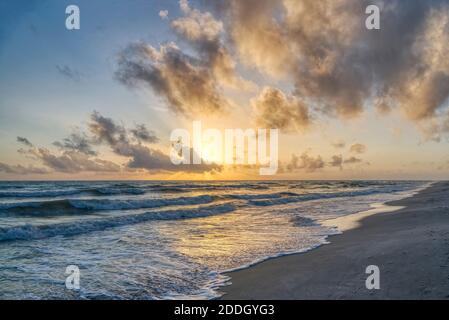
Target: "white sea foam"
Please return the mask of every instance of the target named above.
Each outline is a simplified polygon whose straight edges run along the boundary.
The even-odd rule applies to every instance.
[[[39,239],[56,236],[70,236],[126,225],[136,224],[153,220],[170,220],[194,218],[203,217],[231,212],[236,208],[230,204],[223,204],[221,205],[216,205],[200,207],[195,209],[173,210],[160,211],[112,217],[91,219],[86,221],[81,221],[73,223],[64,223],[44,225],[32,225],[28,224],[15,227],[0,227],[0,241],[25,240]]]

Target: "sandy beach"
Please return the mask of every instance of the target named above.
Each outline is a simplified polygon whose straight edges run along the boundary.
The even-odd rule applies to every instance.
[[[369,215],[362,219],[357,226],[342,233],[328,238],[330,243],[305,253],[286,256],[268,260],[246,269],[229,273],[232,284],[223,288],[223,299],[445,299],[449,298],[449,182],[439,182],[413,196],[387,204],[404,207],[398,210]],[[367,290],[364,282],[368,276],[364,271],[368,265],[377,265],[380,270],[380,290]]]

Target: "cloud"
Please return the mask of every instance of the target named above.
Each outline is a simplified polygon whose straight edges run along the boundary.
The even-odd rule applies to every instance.
[[[209,171],[221,171],[221,166],[214,164],[208,164],[188,165],[186,164],[174,165],[169,156],[159,150],[150,148],[139,144],[129,144],[119,143],[113,150],[119,155],[129,157],[130,159],[126,165],[127,168],[134,169],[145,169],[150,171],[189,172],[197,172],[197,173]]]
[[[32,156],[39,161],[45,166],[57,172],[70,173],[77,173],[86,171],[93,172],[120,172],[120,166],[110,161],[99,159],[93,159],[88,155],[80,152],[72,151],[66,151],[59,155],[54,154],[46,148],[36,148],[28,151],[28,154]]]
[[[201,113],[214,113],[225,110],[229,105],[227,99],[223,97],[219,89],[219,85],[212,72],[202,60],[185,54],[174,44],[162,45],[159,50],[144,43],[136,43],[127,47],[120,55],[118,62],[118,68],[115,74],[117,79],[122,83],[130,87],[138,87],[151,88],[154,93],[164,98],[171,110],[177,113],[190,116]]]
[[[225,23],[224,28],[229,36],[229,44],[233,46],[243,63],[273,77],[291,81],[295,88],[293,93],[302,101],[306,101],[308,107],[327,115],[350,118],[360,115],[366,106],[373,103],[385,113],[394,108],[400,108],[409,119],[417,124],[433,121],[438,124],[432,128],[446,133],[443,123],[447,118],[441,111],[448,109],[449,83],[449,4],[447,0],[424,1],[382,0],[325,0],[321,1],[309,0],[298,1],[294,0],[231,0],[224,3],[216,3],[215,10]],[[381,30],[369,30],[365,28],[365,8],[373,3],[381,8]]]
[[[48,170],[44,168],[40,168],[32,166],[31,165],[27,167],[20,165],[14,165],[14,166],[3,163],[0,162],[0,172],[1,172],[9,174],[18,174],[22,175],[29,174],[43,174],[48,173]]]
[[[350,152],[353,153],[362,154],[366,152],[367,148],[365,145],[358,143],[357,143],[350,146]]]
[[[26,138],[18,136],[17,138],[17,142],[18,142],[28,147],[33,147],[33,144]]]
[[[56,68],[59,73],[65,77],[73,81],[78,82],[82,80],[82,75],[77,71],[67,65],[56,65]]]
[[[325,167],[325,163],[320,155],[318,155],[315,157],[309,155],[308,152],[304,152],[299,158],[297,155],[293,154],[289,163],[285,167],[285,171],[291,172],[298,170],[304,170],[307,172],[314,172],[319,170]]]
[[[295,85],[295,94],[299,97],[306,99],[318,110],[337,114],[343,117],[353,117],[361,112],[364,99],[371,91],[371,72],[365,68],[365,63],[354,68],[354,63],[360,63],[354,58],[359,58],[351,51],[358,48],[356,41],[361,40],[356,31],[364,29],[362,4],[359,0],[329,1],[320,2],[309,0],[299,2],[288,0],[281,1],[271,0],[255,1],[257,0],[243,1],[234,0],[229,2],[227,15],[232,38],[243,62],[273,76],[292,79]]]
[[[131,130],[131,134],[136,138],[136,142],[131,140],[125,127],[117,124],[111,119],[103,116],[97,112],[93,112],[91,116],[89,127],[94,139],[99,142],[108,144],[113,152],[118,155],[129,158],[125,168],[132,169],[143,169],[151,171],[169,171],[200,172],[216,170],[220,170],[221,166],[215,164],[187,165],[174,165],[169,156],[159,150],[143,145],[142,142],[157,142],[158,138],[147,130],[145,126],[139,125],[134,129]]]
[[[181,16],[170,21],[170,26],[180,39],[190,45],[194,54],[186,54],[173,44],[156,49],[143,43],[132,45],[120,55],[116,76],[119,80],[131,87],[140,86],[151,88],[156,94],[164,98],[173,111],[187,115],[220,111],[227,108],[229,104],[221,89],[224,84],[240,89],[250,83],[237,75],[236,64],[240,62],[265,74],[288,81],[294,87],[288,99],[297,101],[288,105],[287,110],[294,115],[312,114],[316,113],[343,118],[351,118],[360,115],[367,105],[373,104],[384,113],[394,108],[398,108],[425,133],[434,131],[431,137],[435,140],[448,132],[444,123],[449,117],[443,111],[448,109],[446,102],[449,95],[449,65],[446,61],[449,51],[449,5],[446,0],[408,2],[400,0],[358,0],[324,1],[305,0],[300,3],[294,0],[231,0],[223,3],[215,0],[214,13],[191,8],[188,1],[182,0],[180,4]],[[381,7],[381,29],[373,31],[365,28],[365,9],[370,3]],[[295,121],[286,125],[292,130],[304,129]],[[281,125],[286,120],[281,118]]]
[[[143,170],[150,172],[186,172],[199,173],[223,170],[223,166],[216,164],[209,164],[191,165],[184,164],[174,165],[168,155],[157,149],[148,147],[145,143],[155,143],[160,140],[153,131],[148,130],[145,124],[136,124],[134,128],[128,129],[123,125],[116,122],[112,118],[105,117],[95,110],[91,115],[88,124],[88,133],[82,131],[73,133],[61,141],[57,141],[52,144],[61,152],[56,153],[44,147],[34,147],[26,137],[16,137],[19,143],[26,145],[28,149],[18,149],[19,153],[40,163],[45,168],[39,168],[32,166],[12,165],[0,163],[0,172],[16,174],[43,173],[59,172],[73,174],[84,172],[91,172],[124,173],[128,171]],[[107,145],[115,155],[127,158],[127,162],[122,165],[100,158],[98,153],[93,147]]]
[[[280,168],[280,172],[288,172],[303,171],[311,173],[321,170],[327,166],[343,170],[344,165],[349,165],[358,164],[363,162],[363,160],[353,156],[346,159],[344,159],[342,155],[333,155],[329,161],[326,163],[320,155],[311,156],[307,150],[299,156],[292,154],[290,161],[288,163],[284,163]],[[365,163],[368,165],[370,163]]]
[[[351,157],[345,160],[344,161],[345,164],[353,164],[360,163],[364,160],[351,156],[353,157]]]
[[[168,10],[160,10],[159,13],[159,17],[164,20],[167,19],[168,19]]]
[[[98,154],[90,146],[89,140],[85,134],[79,133],[73,133],[61,142],[56,142],[53,144],[61,150],[61,154],[55,154],[46,148],[38,147],[34,147],[27,138],[21,137],[17,137],[17,141],[22,144],[26,145],[29,149],[19,149],[18,152],[35,160],[45,167],[45,168],[31,166],[25,167],[21,165],[14,165],[0,164],[0,171],[7,173],[24,174],[41,174],[53,172],[76,173],[85,171],[96,172],[116,172],[120,171],[120,166],[110,161],[100,159],[91,157]]]
[[[309,126],[311,122],[310,116],[307,108],[304,103],[294,96],[287,96],[279,89],[269,87],[265,87],[257,98],[252,99],[251,103],[256,115],[256,123],[263,128],[275,128],[287,130],[303,130]]]
[[[52,144],[62,150],[72,151],[76,151],[85,154],[94,156],[98,154],[92,147],[91,142],[88,136],[84,133],[72,133],[69,137],[65,138],[61,141],[57,141]]]
[[[338,167],[341,171],[343,168],[343,159],[342,155],[334,155],[333,157],[332,155],[332,159],[329,163],[329,165],[333,167]]]
[[[210,12],[201,12],[198,10],[190,8],[188,1],[184,0],[180,0],[180,7],[185,16],[176,19],[172,21],[171,26],[177,33],[192,41],[201,43],[210,42],[216,42],[220,34],[223,30],[223,25],[221,21],[216,20]]]
[[[94,135],[94,140],[100,143],[106,142],[111,145],[115,145],[119,141],[126,140],[126,132],[125,128],[121,125],[116,124],[112,119],[104,117],[95,110],[91,115],[89,124],[88,124],[90,132]]]
[[[204,113],[219,112],[229,109],[230,103],[223,93],[223,87],[228,87],[239,90],[254,90],[256,85],[240,76],[236,71],[236,62],[222,39],[224,30],[222,22],[218,20],[210,13],[191,8],[188,1],[182,0],[179,2],[182,15],[171,21],[170,26],[179,39],[190,46],[192,53],[186,54],[174,43],[162,44],[159,49],[143,42],[131,44],[119,54],[115,75],[118,80],[129,87],[149,88],[157,95],[165,100],[172,111],[188,116]]]
[[[340,149],[345,147],[346,145],[345,141],[341,140],[336,140],[338,141],[335,141],[331,143],[334,148]]]
[[[250,0],[244,1],[232,0],[218,5],[220,13],[224,16],[224,21],[226,21],[232,44],[235,47],[241,61],[248,66],[253,67],[263,72],[276,76],[287,75],[291,70],[290,68],[294,63],[295,58],[289,44],[288,34],[284,32],[284,26],[273,16],[279,12],[277,2],[269,0]]]
[[[153,131],[149,131],[144,124],[137,124],[135,128],[130,130],[133,135],[138,141],[150,143],[155,143],[159,141],[159,139]]]
[[[439,109],[448,106],[444,104],[449,92],[449,65],[446,58],[449,51],[449,10],[448,3],[444,1],[437,1],[426,4],[412,6],[423,11],[418,20],[419,28],[415,28],[414,37],[409,46],[410,51],[400,65],[404,68],[397,73],[391,76],[390,83],[382,89],[385,96],[402,107],[409,118],[415,121],[430,119],[436,116]]]
[[[212,73],[218,83],[241,89],[251,87],[250,83],[237,76],[235,69],[235,62],[228,50],[221,40],[220,36],[223,32],[223,23],[215,19],[210,12],[202,12],[196,9],[192,9],[187,0],[180,0],[180,8],[184,15],[172,21],[171,26],[175,33],[194,47],[204,64]]]

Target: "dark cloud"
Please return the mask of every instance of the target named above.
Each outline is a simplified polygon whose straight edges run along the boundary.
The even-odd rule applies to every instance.
[[[158,137],[143,124],[138,124],[130,131],[123,126],[95,111],[91,115],[88,125],[89,135],[83,132],[77,132],[62,140],[53,143],[61,152],[55,153],[45,147],[34,147],[25,137],[16,137],[19,143],[26,145],[28,149],[20,148],[18,152],[41,163],[45,168],[37,168],[32,166],[26,167],[19,165],[13,166],[6,164],[0,163],[0,172],[20,174],[60,172],[73,174],[83,172],[107,172],[112,173],[137,170],[141,169],[150,172],[164,171],[171,172],[188,172],[199,173],[209,171],[220,171],[223,167],[217,164],[177,165],[173,164],[169,156],[161,151],[147,146],[143,143],[155,143],[159,141]],[[100,145],[108,145],[113,153],[128,159],[124,166],[98,157],[98,153],[92,147]]]
[[[357,143],[350,146],[350,152],[353,153],[362,154],[366,152],[367,148],[365,145],[358,143]]]
[[[207,165],[209,164],[188,165],[186,164],[174,165],[169,156],[159,150],[150,148],[139,144],[126,144],[120,143],[115,149],[116,153],[122,156],[131,157],[126,166],[132,169],[145,169],[150,171],[191,172],[195,172],[199,173],[207,171],[221,171],[221,166],[214,164]]]
[[[239,88],[245,87],[245,81],[238,76],[235,68],[237,61],[273,77],[291,81],[293,89],[279,105],[284,112],[279,112],[269,104],[260,102],[256,116],[259,123],[274,125],[287,130],[302,130],[314,113],[349,118],[360,115],[367,105],[374,105],[383,113],[398,107],[425,132],[435,140],[439,140],[439,133],[448,131],[444,123],[449,117],[443,110],[447,109],[445,102],[449,95],[449,63],[445,62],[449,52],[449,0],[422,1],[384,0],[321,0],[304,0],[299,3],[295,0],[247,0],[213,1],[214,14],[192,8],[187,1],[181,0],[181,16],[170,21],[170,25],[174,32],[193,49],[194,55],[185,54],[174,44],[163,45],[159,50],[143,43],[131,45],[120,54],[116,76],[121,82],[132,87],[139,86],[148,87],[165,99],[172,110],[187,115],[224,110],[229,104],[220,87],[227,84]],[[381,30],[368,30],[365,26],[365,8],[373,3],[381,8]],[[265,88],[256,101],[268,94]]]
[[[343,168],[343,159],[342,155],[334,155],[329,163],[329,165],[333,167],[338,167],[341,171]]]
[[[120,141],[127,141],[126,131],[124,126],[116,124],[112,119],[104,117],[95,110],[91,115],[89,125],[89,131],[93,134],[95,142],[101,143],[105,142],[111,145],[115,145]]]
[[[43,174],[48,173],[48,170],[44,168],[40,168],[32,166],[24,167],[26,166],[18,165],[14,165],[14,166],[3,163],[0,162],[0,172],[6,173],[9,174],[18,174],[22,175],[29,174]]]
[[[172,44],[164,45],[158,50],[149,45],[142,43],[137,43],[131,45],[120,54],[118,61],[118,68],[115,74],[118,80],[129,87],[141,86],[150,88],[158,95],[164,98],[172,111],[186,115],[192,115],[207,112],[217,112],[222,111],[228,107],[228,101],[222,95],[219,89],[219,85],[208,65],[203,63],[202,60],[184,54],[179,48]]]
[[[126,167],[130,169],[143,169],[151,171],[170,171],[201,172],[215,170],[220,170],[221,166],[214,164],[209,165],[205,164],[197,165],[174,165],[169,156],[159,150],[145,146],[141,142],[143,138],[138,138],[136,142],[131,141],[124,127],[115,123],[112,119],[104,117],[96,111],[91,115],[91,119],[89,126],[95,140],[107,143],[115,154],[129,158]],[[156,137],[149,134],[144,126],[145,136],[151,136],[154,140]],[[134,137],[136,132],[131,131]],[[137,131],[142,134],[142,129]]]
[[[196,9],[191,8],[187,0],[182,0],[179,2],[183,16],[173,20],[170,25],[176,34],[193,46],[207,68],[211,70],[213,75],[219,83],[241,89],[250,88],[252,84],[238,76],[235,70],[235,62],[231,54],[226,47],[221,39],[223,31],[223,23],[219,21],[209,12],[202,12]]]
[[[252,99],[252,105],[256,115],[256,121],[257,125],[266,128],[273,128],[282,129],[287,131],[292,130],[304,130],[310,125],[311,121],[307,108],[304,103],[294,96],[287,96],[279,89],[269,87],[265,87],[257,98]]]
[[[142,42],[131,44],[119,54],[115,76],[122,83],[132,88],[137,87],[150,88],[153,92],[166,100],[170,109],[177,113],[190,116],[200,113],[220,112],[229,108],[230,103],[223,93],[223,86],[241,90],[249,90],[256,87],[253,83],[240,77],[236,71],[236,63],[232,55],[223,42],[223,25],[221,21],[216,20],[210,12],[203,12],[190,7],[188,1],[180,0],[180,7],[182,16],[172,20],[169,25],[179,38],[193,49],[193,54],[187,54],[180,50],[176,44],[172,43],[161,45],[159,50],[148,44]]]
[[[57,172],[70,173],[77,173],[85,171],[96,172],[120,172],[120,166],[110,161],[99,159],[93,159],[88,155],[84,153],[73,151],[66,151],[59,155],[54,154],[46,148],[37,148],[35,149],[29,150],[28,154],[34,156],[35,159],[39,161],[45,166]]]
[[[84,133],[72,133],[69,137],[65,138],[61,141],[57,141],[53,143],[56,146],[62,150],[75,151],[89,155],[95,156],[97,153],[92,147],[91,142],[88,136]]]
[[[18,142],[28,147],[33,147],[33,144],[26,138],[18,136],[17,138],[17,142]]]
[[[135,128],[130,130],[134,137],[139,141],[150,143],[156,143],[160,140],[159,139],[153,131],[149,131],[144,124],[137,124]]]
[[[372,102],[384,113],[393,108],[399,107],[406,115],[420,127],[430,121],[437,123],[433,130],[446,130],[441,123],[448,117],[440,112],[447,109],[446,101],[449,95],[449,65],[447,58],[449,51],[449,0],[424,1],[382,0],[321,0],[304,0],[300,2],[293,0],[231,0],[224,2],[216,1],[215,10],[225,23],[224,29],[228,31],[231,44],[236,50],[242,62],[272,76],[292,80],[295,88],[293,93],[315,111],[346,118],[357,116]],[[365,8],[373,3],[381,8],[381,30],[368,30],[365,26]]]

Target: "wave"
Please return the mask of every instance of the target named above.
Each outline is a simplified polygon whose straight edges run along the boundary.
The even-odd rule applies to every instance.
[[[235,207],[231,204],[215,205],[205,206],[193,209],[177,210],[171,210],[155,212],[149,212],[137,214],[85,220],[68,223],[63,223],[47,225],[27,225],[12,227],[0,227],[0,241],[27,240],[39,239],[57,236],[71,236],[91,232],[104,230],[110,228],[141,223],[154,220],[173,220],[197,218],[228,213],[234,211]]]
[[[33,191],[24,191],[16,192],[6,191],[0,192],[0,198],[32,198],[53,197],[57,197],[74,195],[87,194],[102,196],[103,195],[136,195],[143,194],[147,191],[141,189],[135,188],[118,189],[116,188],[88,188],[84,189],[62,190]]]
[[[31,201],[8,203],[4,203],[0,204],[0,212],[13,213],[20,214],[26,216],[27,214],[35,216],[41,215],[74,214],[81,214],[88,211],[115,210],[126,210],[156,208],[166,206],[176,206],[208,204],[213,202],[219,199],[224,200],[234,199],[241,200],[246,200],[248,205],[261,206],[268,206],[279,205],[297,202],[331,198],[357,196],[367,195],[375,193],[390,192],[398,191],[391,188],[387,190],[373,189],[367,189],[355,191],[345,191],[330,193],[320,193],[300,194],[292,192],[264,193],[228,194],[211,196],[207,195],[190,196],[171,198],[135,199],[61,199],[45,201]]]
[[[5,203],[1,203],[0,206],[0,211],[8,211],[18,209],[32,209],[45,208],[50,209],[63,208],[67,208],[71,206],[69,200],[61,199],[63,200],[41,201],[31,201],[23,202]]]
[[[271,199],[266,199],[260,200],[256,199],[252,200],[249,200],[249,203],[256,206],[268,206],[279,205],[297,202],[309,201],[322,199],[333,198],[349,197],[362,196],[374,194],[379,193],[387,193],[399,191],[404,190],[400,188],[392,188],[390,189],[385,189],[381,190],[377,189],[368,189],[364,190],[343,192],[325,193],[314,193],[299,195],[294,195],[294,196]]]
[[[5,197],[10,198],[31,198],[48,197],[52,197],[65,196],[78,194],[86,191],[84,190],[56,190],[54,191],[35,191],[13,192],[0,192],[0,198]]]
[[[70,199],[47,201],[24,202],[8,203],[0,204],[0,211],[9,212],[18,212],[26,214],[29,211],[40,213],[44,213],[47,211],[62,213],[66,210],[73,209],[82,211],[113,210],[121,210],[140,209],[155,208],[164,206],[181,205],[190,205],[205,204],[213,202],[216,198],[208,195],[200,195],[202,196],[173,198],[169,199],[145,199],[129,200],[107,199]]]
[[[127,200],[90,199],[88,200],[68,200],[70,205],[78,209],[89,210],[118,210],[141,209],[177,205],[190,205],[205,204],[213,202],[216,198],[208,195],[201,195],[202,196],[172,198],[166,199],[149,199]]]
[[[234,184],[204,184],[198,183],[200,184],[189,184],[179,185],[181,184],[173,185],[164,185],[158,184],[145,186],[149,189],[158,191],[162,189],[170,189],[191,191],[192,190],[226,190],[241,189],[264,190],[269,189],[267,186],[259,184],[238,183]]]
[[[192,184],[178,185],[174,186],[157,184],[153,185],[133,186],[126,184],[115,184],[108,187],[100,187],[102,186],[91,188],[87,187],[75,188],[68,190],[50,190],[0,191],[0,198],[36,198],[72,196],[85,194],[86,195],[102,196],[115,195],[140,195],[148,192],[171,193],[180,193],[192,191],[201,191],[243,189],[264,190],[269,188],[263,185],[244,184],[240,185],[200,185]]]
[[[157,188],[153,188],[150,190],[164,193],[177,193],[188,192],[182,188],[174,187],[159,187]]]
[[[289,192],[278,192],[280,193],[275,193],[255,194],[239,194],[229,195],[223,196],[226,198],[237,199],[246,200],[267,199],[276,199],[284,197],[294,196],[298,196],[300,194]]]
[[[137,195],[146,193],[146,190],[141,189],[137,188],[122,188],[118,189],[114,188],[96,188],[98,189],[92,189],[87,191],[89,192],[96,193],[100,195],[125,195],[129,194],[133,195]]]

